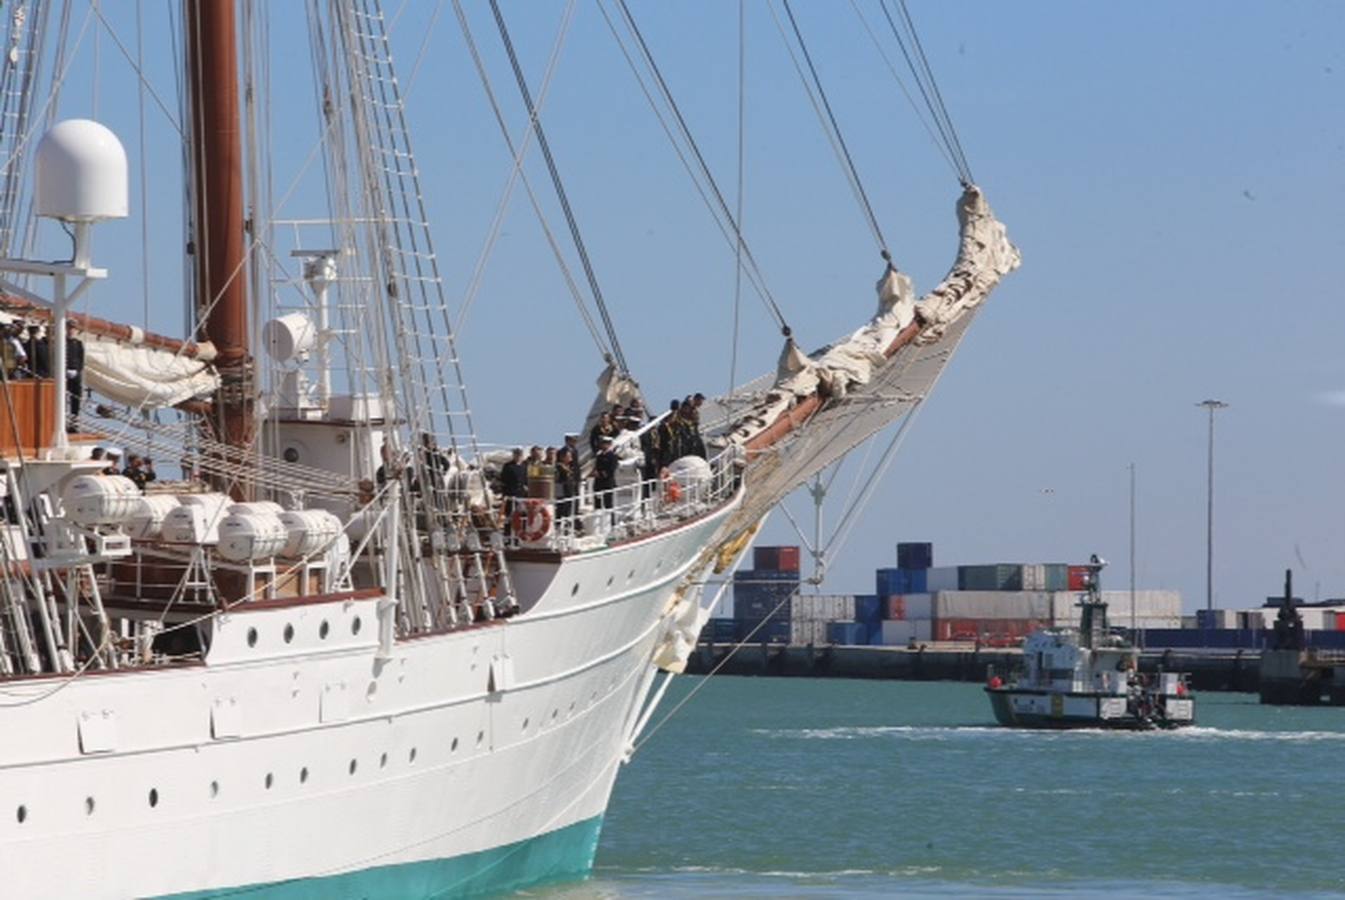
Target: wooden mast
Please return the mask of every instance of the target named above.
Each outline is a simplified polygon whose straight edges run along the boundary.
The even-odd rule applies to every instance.
[[[236,30],[234,0],[185,0],[187,63],[191,102],[191,146],[195,207],[195,249],[197,281],[197,314],[199,338],[212,342],[218,353],[214,364],[222,380],[213,405],[217,439],[233,446],[248,447],[252,440],[252,358],[249,351],[247,280]]]

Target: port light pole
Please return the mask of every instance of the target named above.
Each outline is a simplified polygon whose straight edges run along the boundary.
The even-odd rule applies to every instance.
[[[1213,610],[1213,600],[1212,577],[1213,572],[1214,496],[1214,438],[1215,412],[1228,407],[1228,403],[1215,399],[1208,399],[1195,404],[1208,410],[1207,498],[1207,543],[1206,576],[1207,610]]]

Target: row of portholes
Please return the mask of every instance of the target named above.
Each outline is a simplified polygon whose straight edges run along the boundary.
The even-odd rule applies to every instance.
[[[248,647],[256,647],[259,637],[257,627],[249,627],[246,636]],[[282,633],[283,640],[287,644],[291,643],[295,635],[295,629],[292,623],[286,623]],[[326,640],[330,633],[330,623],[325,619],[319,625],[318,634],[319,640]],[[358,635],[363,627],[361,617],[355,616],[351,622],[351,635]]]
[[[577,581],[572,585],[571,592],[571,597],[577,596],[581,586]],[[626,580],[628,584],[634,580],[636,572],[632,568],[628,573]],[[606,588],[611,588],[614,582],[615,575],[607,577]],[[656,573],[660,571],[663,563],[662,559],[655,562],[654,571]]]
[[[147,797],[149,808],[157,808],[161,798],[157,788],[150,788]],[[27,821],[29,813],[26,805],[20,804],[16,810],[16,819],[21,825]],[[85,813],[89,816],[93,815],[97,805],[94,797],[88,795],[84,802]],[[219,796],[221,790],[219,781],[211,781],[209,788],[209,796],[213,800]],[[268,771],[264,778],[263,783],[266,790],[272,789],[275,783],[274,773]],[[299,770],[299,784],[306,784],[309,779],[309,769],[305,766]],[[349,775],[354,776],[358,770],[358,760],[351,757],[347,768]],[[408,753],[408,763],[415,764],[418,753],[417,748],[411,747]],[[385,768],[389,761],[388,753],[384,752],[380,755],[379,764],[380,769]],[[478,734],[478,746],[485,735]],[[457,742],[455,738],[454,743],[455,749]]]

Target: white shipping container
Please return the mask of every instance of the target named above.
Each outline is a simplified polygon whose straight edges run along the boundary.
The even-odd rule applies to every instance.
[[[882,623],[882,644],[888,646],[906,646],[913,640],[918,642],[931,640],[932,629],[930,621],[888,620]]]
[[[825,595],[799,594],[793,600],[791,606],[791,619],[798,621],[850,621],[854,619],[855,607],[853,595]]]
[[[1166,590],[1143,590],[1135,592],[1134,614],[1138,624],[1138,619],[1159,619],[1181,621],[1181,592]],[[1051,620],[1058,625],[1076,625],[1080,619],[1077,604],[1082,593],[1075,591],[1064,591],[1051,593]],[[1131,613],[1130,591],[1102,591],[1102,598],[1108,605],[1107,614],[1110,624],[1129,628]],[[1226,627],[1237,627],[1235,620]],[[1179,623],[1171,627],[1181,627]]]
[[[822,645],[827,643],[827,622],[816,620],[797,621],[791,622],[790,643],[796,645]]]
[[[1049,619],[1052,612],[1052,595],[1046,592],[1012,591],[943,591],[934,595],[933,619]]]
[[[943,591],[955,591],[959,589],[958,566],[946,566],[944,567],[936,567],[928,569],[926,573],[926,591],[933,593]]]
[[[1022,568],[1022,591],[1043,591],[1047,589],[1046,578],[1046,566],[1042,564],[1023,564]]]

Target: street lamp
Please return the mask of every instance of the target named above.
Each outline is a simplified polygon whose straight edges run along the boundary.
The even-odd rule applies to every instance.
[[[1229,404],[1215,399],[1208,399],[1196,404],[1207,409],[1209,414],[1208,437],[1207,504],[1207,610],[1213,610],[1212,574],[1213,566],[1213,535],[1214,453],[1214,420],[1216,411],[1226,408]]]

